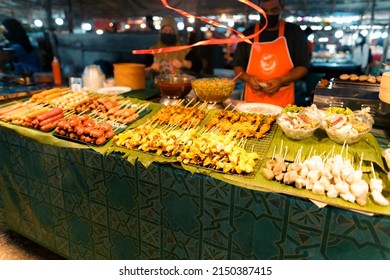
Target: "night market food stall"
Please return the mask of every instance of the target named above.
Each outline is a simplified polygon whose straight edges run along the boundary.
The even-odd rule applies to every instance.
[[[350,162],[355,171],[360,171],[364,180],[371,185],[371,179],[383,180],[381,194],[386,201],[390,198],[387,175],[388,167],[381,154],[383,150],[372,133],[365,133],[358,142],[349,145],[335,144],[320,127],[312,135],[304,140],[290,140],[277,123],[275,111],[254,110],[244,106],[242,110],[208,109],[202,103],[168,107],[155,103],[131,97],[131,91],[122,97],[84,94],[95,99],[87,106],[71,110],[67,106],[81,104],[83,94],[79,93],[76,102],[63,102],[66,97],[71,97],[73,93],[64,88],[54,99],[57,90],[52,89],[33,95],[30,99],[2,106],[0,128],[1,169],[0,174],[0,223],[68,259],[389,259],[390,206],[380,205],[373,197],[371,190],[366,193],[366,202],[360,204],[353,199],[348,201],[341,197],[328,197],[325,192],[313,192],[317,187],[310,189],[275,179],[267,179],[264,172],[271,160],[282,157],[287,166],[317,157],[328,158],[340,156]],[[93,105],[97,99],[120,102],[118,110],[130,109],[141,114],[122,127],[117,124],[124,119],[124,115],[110,119],[116,134],[101,145],[64,134],[59,130],[59,120],[55,130],[41,131],[18,122],[23,114],[6,114],[11,106],[32,105],[38,117],[38,109],[47,114],[51,107],[62,108],[68,122],[87,113],[95,120],[107,123],[104,115],[96,116],[108,108],[110,103],[99,102],[100,109]],[[227,158],[215,163],[201,161],[201,156],[192,155],[186,159],[184,155],[208,145],[203,141],[216,139],[217,133],[225,147],[209,146],[226,152],[227,147],[237,150],[248,159],[242,167],[226,167]],[[255,135],[224,137],[220,126],[223,122],[225,130],[234,125],[233,119],[243,116],[258,122]],[[173,137],[182,141],[182,148],[190,138],[193,144],[179,154],[174,154],[174,147],[153,146],[162,134],[161,128]],[[174,124],[165,122],[178,116],[179,111],[192,118],[177,118]],[[136,143],[138,133],[143,133],[143,139],[153,139],[147,143]],[[233,132],[250,133],[249,130],[232,129]],[[231,156],[230,164],[239,161]],[[292,113],[285,110],[279,116]],[[56,105],[46,106],[46,101]]]
[[[186,99],[171,107],[145,100],[149,91],[127,92],[122,95],[73,92],[68,88],[51,88],[36,93],[27,99],[1,105],[0,112],[0,221],[2,226],[13,230],[69,259],[389,259],[390,247],[389,190],[387,136],[371,133],[375,121],[366,109],[356,112],[343,107],[318,110],[317,106],[276,108],[265,104],[231,106],[215,109],[210,104]]]

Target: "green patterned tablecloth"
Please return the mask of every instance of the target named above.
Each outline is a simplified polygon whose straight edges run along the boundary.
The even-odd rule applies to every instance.
[[[136,161],[134,165],[117,154],[103,155],[93,150],[74,146],[70,148],[35,141],[6,126],[0,126],[0,222],[2,227],[7,227],[69,259],[390,259],[390,216],[369,216],[332,207],[319,208],[310,201],[296,197],[237,186],[215,178],[173,167],[169,164],[153,163],[147,168]]]

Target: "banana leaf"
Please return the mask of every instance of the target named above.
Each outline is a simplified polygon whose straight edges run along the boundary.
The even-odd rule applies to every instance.
[[[224,178],[229,180],[242,187],[255,190],[262,190],[279,193],[316,201],[329,205],[349,210],[367,214],[386,215],[390,215],[390,206],[381,206],[374,203],[370,195],[366,206],[360,206],[356,203],[348,202],[341,198],[330,198],[325,195],[314,194],[311,190],[302,189],[298,189],[292,186],[281,183],[274,180],[269,180],[264,177],[261,170],[252,178],[248,178],[232,175],[225,175]],[[317,131],[311,138],[299,141],[294,141],[289,139],[284,136],[282,131],[278,126],[266,158],[261,165],[264,167],[267,160],[272,158],[275,146],[276,154],[280,152],[280,146],[287,147],[287,154],[286,159],[290,161],[294,161],[296,157],[298,150],[302,148],[302,155],[303,159],[312,151],[312,155],[315,148],[317,156],[324,151],[328,152],[334,147],[335,153],[339,153],[343,149],[342,145],[334,144],[326,135],[324,131]],[[373,161],[379,169],[375,169],[376,177],[382,179],[384,188],[382,194],[390,201],[390,182],[386,175],[383,161],[381,157],[381,149],[373,135],[369,133],[359,143],[348,146],[348,154],[360,160],[361,153],[364,153],[364,160],[365,170],[370,170],[364,173],[363,177],[367,182],[372,177],[370,164],[367,161]],[[281,149],[284,153],[285,148]]]

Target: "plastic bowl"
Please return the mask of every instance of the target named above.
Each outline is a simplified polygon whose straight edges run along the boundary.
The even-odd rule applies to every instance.
[[[203,78],[192,81],[192,87],[194,91],[198,98],[205,102],[212,103],[216,102],[217,103],[223,103],[226,99],[230,97],[234,90],[235,86],[235,82],[230,79],[226,78]]]
[[[290,139],[295,140],[301,140],[306,139],[312,136],[317,129],[321,126],[321,119],[317,115],[304,113],[298,114],[296,113],[283,114],[279,115],[277,119],[277,123],[281,128],[285,136]]]
[[[373,121],[365,115],[355,114],[352,118],[346,122],[338,128],[333,127],[331,124],[336,119],[338,115],[330,115],[325,117],[322,121],[322,126],[326,132],[329,138],[335,143],[343,145],[344,143],[349,144],[353,144],[359,142],[365,134],[366,135],[372,129]]]
[[[173,99],[179,99],[183,98],[190,92],[192,88],[191,83],[196,77],[184,74],[168,74],[166,75],[160,75],[155,78],[155,84],[159,89],[161,96]]]

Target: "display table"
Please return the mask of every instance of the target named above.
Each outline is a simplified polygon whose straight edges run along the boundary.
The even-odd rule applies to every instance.
[[[131,163],[115,153],[104,155],[82,145],[69,144],[61,139],[55,146],[28,137],[28,128],[16,128],[0,123],[0,226],[11,229],[68,259],[390,259],[390,216],[370,216],[330,206],[319,208],[309,200],[283,194],[268,192],[233,184],[202,174],[194,174],[170,164],[151,163],[146,169],[140,162]]]

